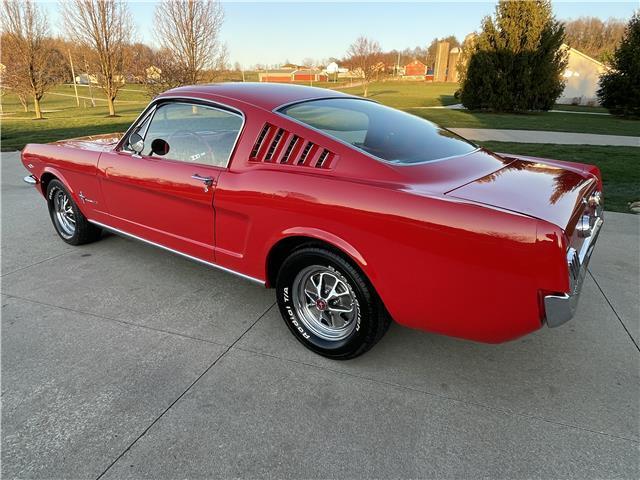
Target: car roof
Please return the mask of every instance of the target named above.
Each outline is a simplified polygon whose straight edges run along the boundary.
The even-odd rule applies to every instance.
[[[354,96],[337,91],[321,88],[289,84],[273,83],[241,82],[230,82],[226,83],[185,86],[172,89],[165,92],[160,96],[168,96],[185,94],[196,95],[224,97],[237,100],[268,110],[273,110],[286,104],[315,99],[343,97],[349,98]]]

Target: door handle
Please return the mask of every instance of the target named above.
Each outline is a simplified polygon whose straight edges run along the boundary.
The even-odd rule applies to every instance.
[[[214,177],[208,176],[202,176],[196,173],[191,176],[191,178],[202,182],[205,184],[204,191],[208,192],[209,188],[215,184],[215,180]]]
[[[194,174],[190,177],[193,179],[201,181],[207,185],[211,187],[214,183],[214,178],[210,176],[202,176],[198,174]]]

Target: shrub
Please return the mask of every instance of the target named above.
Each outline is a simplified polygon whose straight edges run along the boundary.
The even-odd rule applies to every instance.
[[[549,110],[565,88],[562,74],[566,65],[566,53],[562,47],[564,36],[564,27],[553,17],[550,2],[545,0],[525,2],[515,2],[499,0],[494,18],[488,17],[483,20],[482,31],[475,40],[461,88],[461,100],[465,108],[512,112],[535,110]]]
[[[614,53],[611,71],[602,75],[600,81],[600,87],[597,94],[601,104],[613,114],[632,117],[640,117],[640,13],[636,13],[632,18],[627,26],[623,40]]]

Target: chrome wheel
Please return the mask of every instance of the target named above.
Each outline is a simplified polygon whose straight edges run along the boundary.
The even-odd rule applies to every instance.
[[[312,333],[325,340],[334,341],[342,340],[351,334],[356,326],[359,313],[357,298],[346,278],[334,269],[317,265],[313,265],[305,268],[296,275],[292,287],[294,305],[296,312],[303,323]]]
[[[60,234],[66,239],[68,239],[74,236],[76,229],[76,219],[71,200],[65,191],[61,190],[56,190],[52,198],[53,204],[53,208],[57,226]]]

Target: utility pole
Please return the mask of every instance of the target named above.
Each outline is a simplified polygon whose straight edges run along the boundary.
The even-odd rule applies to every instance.
[[[92,107],[95,107],[95,102],[93,96],[91,82],[91,78],[88,69],[88,63],[85,56],[84,60],[85,66],[85,68],[89,89],[91,100]]]
[[[72,78],[75,94],[77,107],[81,106],[80,105],[77,88],[75,74],[73,62],[70,50],[69,48],[68,52],[70,63],[71,68]]]

